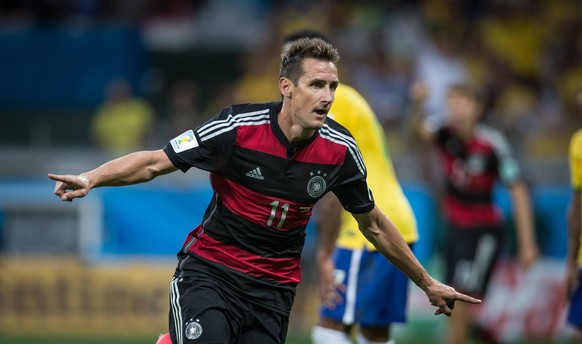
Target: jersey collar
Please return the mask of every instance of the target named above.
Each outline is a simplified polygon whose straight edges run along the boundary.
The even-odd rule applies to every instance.
[[[270,121],[272,130],[275,136],[278,140],[286,149],[288,158],[292,158],[298,151],[308,146],[312,142],[316,139],[319,134],[319,130],[313,135],[308,139],[292,143],[289,142],[287,138],[284,134],[278,123],[278,114],[282,107],[282,102],[277,102],[271,107],[270,112]]]

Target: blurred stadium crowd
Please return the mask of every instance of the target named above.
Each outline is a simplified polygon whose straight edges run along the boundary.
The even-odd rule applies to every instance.
[[[181,0],[115,1],[95,0],[73,1],[12,1],[0,2],[0,44],[3,54],[1,71],[7,76],[0,83],[1,145],[12,148],[75,147],[128,151],[143,147],[158,147],[174,134],[199,123],[228,103],[275,100],[279,98],[274,87],[278,70],[278,52],[282,36],[295,29],[310,28],[327,33],[342,55],[340,78],[360,89],[370,102],[386,129],[395,160],[409,152],[401,130],[406,124],[410,88],[415,82],[423,81],[430,91],[425,111],[430,114],[441,113],[447,84],[461,80],[469,81],[481,88],[486,104],[485,119],[508,135],[525,163],[536,163],[546,167],[545,173],[532,173],[533,183],[554,183],[562,181],[568,135],[581,124],[576,108],[575,92],[582,86],[582,44],[579,33],[582,29],[582,9],[579,1],[524,0],[472,1],[445,0],[385,1],[193,1]],[[112,104],[135,102],[117,110]],[[419,176],[414,173],[400,173],[405,178]],[[406,160],[397,166],[402,169],[408,166]]]

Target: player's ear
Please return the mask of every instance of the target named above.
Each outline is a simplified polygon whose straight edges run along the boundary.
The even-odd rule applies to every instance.
[[[279,88],[280,92],[283,96],[284,97],[291,97],[292,92],[293,84],[290,80],[284,77],[280,77],[279,82]]]

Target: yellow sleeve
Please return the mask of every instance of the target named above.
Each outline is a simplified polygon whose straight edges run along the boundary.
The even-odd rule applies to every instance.
[[[418,241],[418,235],[415,217],[408,201],[403,192],[394,172],[393,166],[389,156],[383,130],[371,108],[363,97],[354,89],[347,85],[341,84],[336,91],[336,98],[330,111],[331,117],[351,132],[359,147],[366,166],[368,184],[374,195],[376,205],[392,220],[408,243],[412,243]],[[358,229],[357,223],[349,213],[345,212],[342,215],[342,222],[338,239],[337,246],[350,249],[373,248],[372,244],[368,242]]]
[[[571,185],[574,190],[582,190],[582,129],[579,129],[573,136],[570,143],[569,152],[570,167]]]

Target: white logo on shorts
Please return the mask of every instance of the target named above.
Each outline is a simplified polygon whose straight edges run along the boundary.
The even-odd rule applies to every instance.
[[[185,334],[188,339],[192,340],[196,339],[200,337],[203,331],[202,327],[198,321],[200,320],[198,319],[195,320],[197,321],[193,321],[186,324],[185,330]]]

